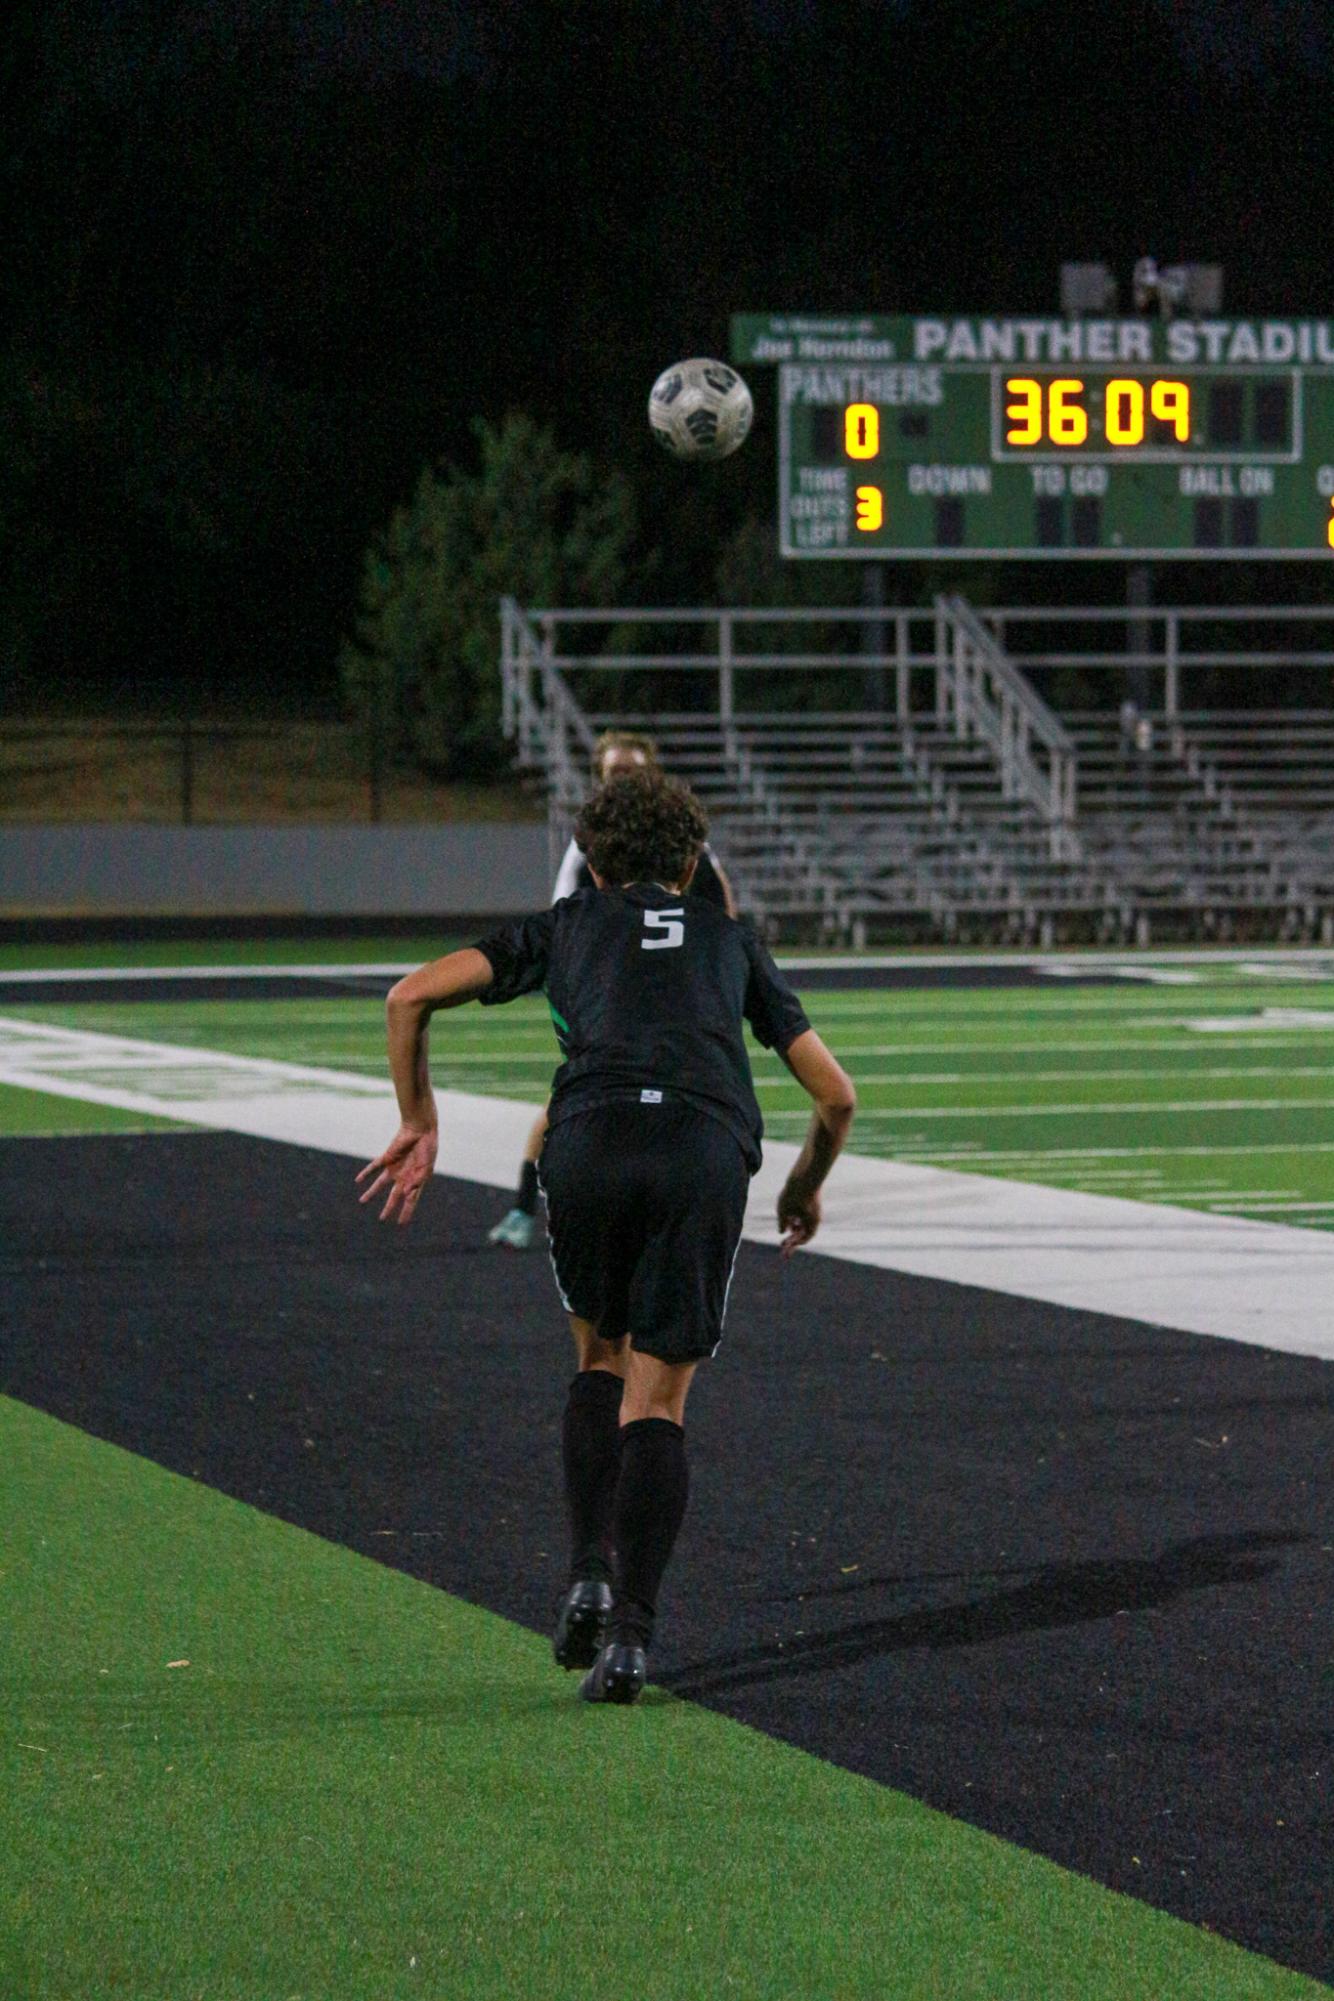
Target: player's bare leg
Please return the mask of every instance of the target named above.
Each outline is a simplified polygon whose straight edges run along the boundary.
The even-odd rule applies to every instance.
[[[553,1651],[558,1664],[566,1668],[589,1668],[600,1652],[611,1610],[612,1544],[611,1516],[620,1464],[620,1412],[629,1341],[604,1342],[594,1324],[571,1315],[570,1322],[579,1368],[570,1384],[562,1425],[562,1451],[565,1492],[571,1539],[570,1574],[553,1637]]]
[[[596,1324],[571,1315],[569,1323],[581,1372],[600,1369],[613,1374],[624,1384],[631,1356],[627,1339],[623,1337],[614,1341],[603,1340],[598,1332]]]
[[[625,1371],[626,1384],[621,1413],[622,1426],[648,1419],[663,1419],[683,1427],[686,1397],[698,1364],[694,1362],[674,1364],[632,1349],[628,1353]]]
[[[611,1523],[615,1551],[611,1616],[604,1645],[580,1688],[582,1698],[597,1702],[633,1703],[644,1685],[659,1591],[687,1506],[688,1478],[683,1422],[686,1399],[697,1363],[670,1363],[634,1350],[629,1353],[621,1412],[621,1453]]]
[[[534,1235],[538,1188],[537,1165],[545,1140],[548,1124],[548,1111],[545,1106],[531,1129],[524,1151],[519,1182],[512,1205],[505,1215],[488,1233],[488,1241],[517,1249],[530,1248]]]

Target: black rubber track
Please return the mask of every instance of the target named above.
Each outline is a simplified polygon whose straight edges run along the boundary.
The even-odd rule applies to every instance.
[[[164,1003],[305,1000],[356,995],[382,999],[394,982],[393,975],[359,974],[353,967],[345,974],[266,974],[247,977],[228,972],[190,977],[115,977],[29,981],[7,980],[0,974],[0,1006]]]
[[[115,1003],[308,999],[331,995],[384,996],[395,976],[360,972],[350,965],[346,973],[285,973],[240,975],[220,969],[216,974],[153,978],[119,974],[105,978],[22,980],[0,978],[0,1006],[108,1002]],[[1022,964],[963,964],[879,967],[852,964],[799,969],[798,979],[802,990],[830,990],[1052,987],[1058,983],[1035,966]],[[1061,986],[1119,984],[1112,973],[1091,968],[1073,977],[1061,977]]]
[[[1330,1929],[1333,1370],[1319,1362],[851,1265],[742,1246],[726,1343],[691,1395],[692,1502],[663,1610],[654,1674],[683,1693],[1314,1975],[1334,1975]],[[488,1250],[482,1238],[505,1198],[469,1184],[439,1182],[412,1231],[382,1230],[354,1201],[350,1160],[221,1134],[0,1142],[5,1391],[313,1531],[542,1629],[564,1579],[556,1455],[568,1344],[544,1257]]]

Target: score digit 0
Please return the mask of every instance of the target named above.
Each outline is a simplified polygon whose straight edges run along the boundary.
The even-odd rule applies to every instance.
[[[878,456],[880,448],[880,412],[875,406],[864,403],[855,403],[845,407],[844,432],[845,450],[848,457],[855,460],[868,460]]]

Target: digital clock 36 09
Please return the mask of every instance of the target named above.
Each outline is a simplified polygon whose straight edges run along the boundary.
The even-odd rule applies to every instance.
[[[1274,376],[1234,372],[1171,376],[1147,375],[997,375],[993,396],[1002,420],[994,429],[994,456],[1046,450],[1112,455],[1157,453],[1170,457],[1183,453],[1218,455],[1244,451],[1247,457],[1283,459],[1293,455],[1299,431],[1300,378],[1292,372]]]

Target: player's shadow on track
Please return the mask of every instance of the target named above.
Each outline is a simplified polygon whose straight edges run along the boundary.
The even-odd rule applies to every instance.
[[[919,1647],[942,1649],[986,1643],[1022,1633],[1072,1625],[1160,1606],[1196,1590],[1252,1582],[1273,1573],[1278,1559],[1260,1560],[1260,1553],[1310,1541],[1307,1535],[1259,1531],[1195,1538],[1147,1558],[1053,1564],[1035,1571],[1025,1583],[962,1605],[919,1608],[865,1621],[832,1632],[795,1634],[778,1641],[687,1664],[657,1678],[681,1697],[705,1697],[759,1684],[853,1666],[890,1653]],[[892,1578],[861,1580],[847,1589],[864,1592],[881,1584],[886,1590],[920,1580]]]

